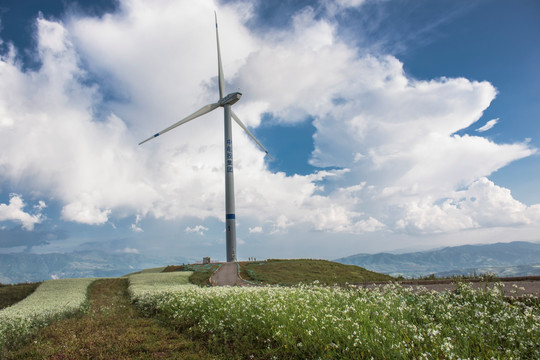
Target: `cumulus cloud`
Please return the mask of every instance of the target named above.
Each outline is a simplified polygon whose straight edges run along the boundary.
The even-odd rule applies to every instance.
[[[1,58],[0,74],[2,81],[0,88],[0,113],[4,113],[14,121],[0,128],[2,151],[0,166],[4,178],[19,181],[29,189],[38,189],[63,202],[62,217],[67,220],[91,224],[100,224],[106,222],[112,208],[122,206],[139,206],[145,211],[139,200],[153,198],[153,190],[147,187],[141,167],[135,159],[135,150],[130,146],[126,126],[122,120],[113,114],[101,121],[93,118],[92,110],[101,99],[96,87],[86,85],[87,73],[80,67],[80,59],[74,48],[69,32],[62,24],[39,18],[37,22],[38,53],[42,63],[38,70],[23,70],[13,55]]]
[[[73,202],[63,207],[62,211],[62,215],[63,219],[71,221],[93,225],[103,224],[108,221],[108,217],[111,212],[111,209],[101,210],[91,204],[79,202]]]
[[[37,205],[35,205],[33,206],[35,210],[40,212],[44,209],[48,207],[47,206],[45,202],[41,200],[39,200]]]
[[[314,192],[304,204],[320,200],[319,212],[314,210],[308,215],[315,229],[350,232],[374,231],[388,229],[395,231],[417,230],[438,232],[474,226],[474,221],[460,212],[451,212],[456,189],[469,185],[514,161],[534,154],[536,150],[525,143],[499,144],[481,137],[455,134],[478,121],[497,94],[496,89],[488,82],[471,81],[464,78],[446,78],[419,80],[408,77],[400,61],[392,56],[357,55],[358,51],[341,42],[336,35],[335,25],[325,18],[317,19],[309,9],[297,15],[284,37],[276,36],[249,56],[239,74],[239,82],[253,100],[259,104],[266,99],[266,106],[283,122],[297,122],[309,115],[315,119],[314,150],[310,161],[312,165],[322,167],[342,167],[349,170],[347,175],[342,174],[337,183],[353,186],[367,183],[365,190],[355,194],[332,193],[318,199]],[[430,209],[449,219],[421,218]],[[281,221],[276,224],[275,231],[285,227]]]
[[[30,231],[34,229],[35,224],[41,223],[44,219],[44,215],[42,215],[41,211],[46,205],[43,201],[39,201],[38,205],[34,208],[37,212],[35,214],[31,214],[24,211],[24,209],[26,206],[21,195],[17,194],[11,194],[10,197],[9,204],[0,204],[0,221],[12,221],[21,222],[23,229]]]
[[[491,181],[485,177],[474,181],[466,190],[458,191],[455,197],[459,199],[456,204],[460,210],[472,218],[482,227],[501,226],[509,226],[535,224],[540,222],[540,205],[527,206],[513,198],[510,190],[496,185]]]
[[[263,231],[262,227],[258,226],[254,226],[256,227],[249,228],[249,233],[262,233]]]
[[[491,129],[492,128],[498,123],[499,119],[500,118],[495,118],[497,119],[492,119],[486,122],[486,124],[475,130],[478,132],[484,132]]]
[[[329,16],[333,16],[342,12],[350,8],[357,8],[361,6],[366,3],[366,0],[322,0],[321,3],[324,7],[326,11]]]
[[[186,227],[185,231],[189,233],[196,233],[200,235],[204,235],[204,231],[205,232],[209,230],[207,227],[201,225],[197,225],[193,227]]]
[[[515,226],[534,224],[540,222],[540,205],[527,206],[513,198],[509,190],[498,186],[488,179],[484,177],[474,181],[468,188],[456,192],[453,197],[436,201],[428,198],[423,201],[412,201],[404,205],[404,215],[397,223],[397,228],[406,228],[412,232],[427,233],[455,231],[482,227]]]
[[[95,225],[104,224],[114,217],[137,216],[130,229],[140,232],[139,221],[147,215],[160,219],[197,218],[223,218],[223,153],[222,114],[221,108],[139,148],[135,144],[217,98],[215,39],[212,10],[218,7],[225,74],[228,89],[242,89],[244,96],[234,110],[248,126],[258,127],[264,113],[271,113],[277,121],[292,124],[312,119],[316,130],[311,165],[335,169],[294,176],[268,170],[262,151],[237,127],[233,127],[237,214],[245,214],[246,224],[268,224],[269,233],[285,233],[293,227],[309,230],[355,234],[383,231],[430,233],[493,225],[510,207],[515,213],[508,225],[532,222],[538,208],[522,206],[501,188],[482,181],[494,171],[537,151],[526,143],[499,144],[479,136],[455,134],[477,122],[498,92],[490,83],[458,78],[419,80],[408,77],[400,60],[390,55],[371,55],[368,49],[359,49],[339,39],[336,23],[308,7],[293,16],[290,28],[253,35],[244,25],[251,12],[239,13],[236,4],[216,5],[212,1],[151,3],[138,0],[120,2],[117,12],[98,18],[72,15],[61,21],[36,19],[37,54],[42,64],[38,70],[23,69],[13,48],[0,59],[0,180],[16,181],[29,190],[37,190],[61,203],[63,220]],[[362,1],[336,1],[336,9],[362,5]],[[460,188],[475,194],[476,202],[462,202]],[[40,219],[27,214],[25,226],[30,229]],[[185,231],[202,234],[210,229],[198,225]],[[247,231],[258,234],[260,226],[253,226]]]
[[[135,223],[131,224],[131,230],[135,232],[144,232],[144,231],[139,225],[140,222],[142,218],[139,213],[136,216]]]
[[[134,248],[127,247],[119,251],[120,252],[130,254],[138,254],[141,252],[138,249]]]

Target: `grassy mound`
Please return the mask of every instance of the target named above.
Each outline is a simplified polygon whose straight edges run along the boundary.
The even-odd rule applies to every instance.
[[[222,264],[216,263],[211,263],[209,264],[200,264],[178,265],[171,265],[164,268],[163,272],[189,271],[194,273],[189,277],[189,282],[196,285],[202,286],[206,286],[210,285],[209,279],[213,274]]]
[[[35,283],[25,283],[13,285],[6,285],[0,284],[0,309],[10,306],[22,300],[34,292],[36,288],[40,285],[40,281]]]
[[[246,280],[257,283],[266,284],[293,285],[301,283],[312,283],[316,281],[322,284],[330,285],[337,284],[386,281],[394,279],[391,276],[370,271],[354,265],[346,265],[324,260],[298,259],[288,260],[270,259],[266,261],[254,262],[240,262],[241,276]]]
[[[140,317],[135,307],[131,302],[128,291],[128,279],[123,278],[97,280],[89,287],[89,297],[90,307],[88,312],[84,315],[52,323],[40,331],[32,341],[21,347],[14,349],[0,357],[4,359],[71,359],[76,360],[81,359],[186,359],[199,360],[217,358],[208,353],[204,348],[204,344],[193,340],[168,328],[164,328],[151,318],[144,318]]]

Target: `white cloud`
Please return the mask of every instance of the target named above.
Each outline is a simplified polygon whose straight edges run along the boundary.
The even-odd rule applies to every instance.
[[[63,207],[62,212],[62,218],[66,220],[71,221],[87,224],[94,225],[104,224],[108,221],[108,217],[111,213],[111,209],[102,210],[95,207],[91,204],[80,202],[73,202]]]
[[[128,146],[130,137],[124,122],[112,113],[103,122],[92,118],[92,109],[101,99],[96,87],[84,85],[86,74],[80,67],[80,61],[67,30],[60,23],[37,19],[38,51],[43,66],[37,71],[23,70],[13,58],[2,58],[0,73],[2,80],[0,87],[0,112],[7,113],[13,120],[12,125],[3,127],[0,133],[2,152],[0,159],[0,168],[6,179],[23,179],[28,188],[42,191],[64,203],[62,214],[64,219],[91,224],[100,224],[106,222],[112,208],[120,206],[139,206],[145,211],[139,200],[154,197],[153,190],[148,187],[132,146]]]
[[[16,221],[21,223],[24,229],[30,231],[34,229],[34,225],[40,223],[45,219],[41,212],[41,207],[34,208],[38,212],[35,214],[31,214],[24,211],[25,204],[21,195],[15,194],[10,194],[9,204],[0,204],[0,221]],[[46,204],[42,201],[40,201],[38,207]]]
[[[263,231],[262,227],[258,226],[256,226],[252,228],[250,226],[249,230],[249,233],[263,233]]]
[[[131,230],[135,232],[144,232],[144,231],[139,225],[140,222],[142,218],[140,214],[137,214],[136,216],[135,223],[131,224]]]
[[[396,223],[397,229],[406,229],[411,232],[430,233],[446,232],[478,228],[531,225],[540,223],[540,205],[527,206],[513,198],[509,190],[498,186],[488,179],[484,177],[475,181],[463,190],[456,191],[452,197],[438,201],[427,198],[422,201],[411,201],[403,206],[404,216]]]
[[[44,209],[48,207],[47,206],[45,202],[41,200],[40,201],[39,199],[38,204],[33,206],[34,208],[35,209],[40,212]]]
[[[271,233],[271,234],[275,234],[286,231],[287,228],[291,227],[294,223],[289,220],[286,215],[280,215],[277,219],[275,223],[273,225],[273,229]]]
[[[127,247],[118,251],[120,252],[130,254],[138,254],[141,252],[138,249],[134,248]]]
[[[367,0],[320,0],[321,4],[323,4],[329,16],[333,16],[347,9],[352,8],[357,8],[363,5]]]
[[[481,227],[525,225],[540,223],[540,205],[527,206],[512,197],[510,190],[496,185],[487,178],[480,178],[472,183],[466,190],[458,191],[456,195],[459,200],[457,204],[461,210],[475,220]]]
[[[460,212],[452,212],[453,199],[443,202],[455,195],[455,190],[491,174],[515,160],[532,155],[537,151],[526,143],[498,144],[481,137],[455,135],[459,131],[477,122],[496,95],[496,90],[490,83],[446,78],[422,81],[409,78],[403,69],[403,64],[393,56],[358,56],[357,51],[340,42],[331,23],[324,19],[315,20],[311,11],[304,11],[295,18],[293,28],[281,34],[271,36],[259,49],[250,55],[239,72],[239,82],[246,91],[248,101],[267,102],[264,112],[270,109],[284,122],[302,121],[308,114],[315,118],[314,150],[311,163],[317,166],[336,166],[350,169],[349,173],[336,178],[336,182],[351,187],[365,184],[365,192],[346,195],[333,192],[324,197],[315,195],[315,189],[304,202],[304,219],[285,212],[287,221],[297,218],[294,224],[306,219],[317,230],[344,232],[375,231],[389,227],[395,231],[410,231],[438,232],[475,226],[475,222]],[[419,217],[431,208],[447,220]],[[279,231],[291,225],[281,219],[275,223],[274,231]],[[336,105],[331,99],[341,99]],[[445,207],[433,205],[444,202]]]
[[[186,227],[185,231],[189,233],[196,233],[200,235],[204,235],[204,231],[205,232],[209,230],[207,227],[201,225],[197,225],[193,227]]]
[[[499,119],[500,118],[495,118],[497,119],[492,119],[487,122],[486,123],[486,124],[481,127],[476,129],[475,131],[480,132],[484,132],[491,129],[492,128],[498,123]]]
[[[130,229],[140,232],[139,222],[145,215],[167,220],[186,217],[223,219],[223,145],[221,108],[139,148],[135,144],[217,98],[215,40],[212,11],[218,6],[223,64],[229,90],[240,88],[245,95],[234,110],[248,126],[259,126],[262,113],[270,111],[284,124],[304,121],[311,115],[316,130],[311,164],[342,169],[301,176],[268,171],[262,151],[236,126],[234,130],[235,171],[237,213],[255,223],[268,224],[269,233],[277,234],[296,229],[352,234],[388,232],[434,233],[496,225],[508,209],[516,212],[506,226],[532,222],[538,208],[521,206],[502,188],[482,182],[484,178],[513,161],[533,154],[536,150],[526,143],[500,144],[478,136],[460,136],[455,133],[476,123],[498,92],[489,82],[442,78],[424,81],[409,78],[397,57],[369,55],[369,49],[359,49],[340,40],[335,23],[307,8],[293,16],[291,28],[255,35],[242,25],[251,11],[238,13],[239,5],[219,6],[210,1],[149,3],[140,1],[121,1],[118,12],[98,18],[72,16],[63,22],[37,19],[38,56],[43,65],[39,70],[24,70],[16,60],[13,51],[2,57],[0,64],[0,172],[3,180],[21,182],[29,190],[36,190],[61,203],[63,219],[88,224],[104,224],[114,217],[137,216]],[[480,202],[461,202],[461,188],[477,193]],[[347,0],[335,3],[341,7],[360,6],[362,1]],[[185,231],[202,234],[210,229],[198,225]],[[262,233],[262,227],[254,226],[249,233]]]

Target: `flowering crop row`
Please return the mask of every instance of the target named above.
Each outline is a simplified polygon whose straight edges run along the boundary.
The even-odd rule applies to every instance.
[[[190,271],[185,272],[152,273],[141,273],[128,276],[130,285],[129,290],[133,296],[139,297],[146,293],[157,293],[165,290],[172,291],[183,287],[189,283],[189,277],[194,273]]]
[[[164,292],[173,292],[180,291],[184,288],[198,288],[197,286],[189,284],[189,278],[194,272],[189,271],[187,272],[148,273],[133,274],[129,276],[129,288],[128,288],[131,298],[142,312],[149,316],[154,314],[155,308],[145,299],[152,299],[160,294]]]
[[[309,359],[359,359],[366,358],[387,359],[445,359],[504,358],[509,359],[540,358],[540,308],[536,305],[528,305],[516,301],[511,304],[503,297],[500,287],[484,290],[473,290],[468,284],[458,284],[458,291],[438,293],[412,290],[392,284],[373,289],[353,288],[348,289],[312,286],[288,287],[236,287],[202,288],[190,286],[176,286],[168,291],[162,287],[159,291],[134,292],[135,301],[141,310],[150,316],[156,315],[176,326],[188,328],[197,335],[206,336],[211,347],[219,349],[225,346],[235,351],[262,357]]]
[[[87,292],[88,286],[96,279],[88,278],[83,279],[66,279],[45,281],[28,297],[16,304],[0,311],[0,354],[5,347],[21,342],[25,338],[39,329],[45,326],[53,320],[73,314],[79,311],[84,311],[87,304]]]

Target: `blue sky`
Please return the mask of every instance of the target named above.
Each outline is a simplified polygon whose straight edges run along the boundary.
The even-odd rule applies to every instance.
[[[375,0],[271,1],[160,1],[0,1],[0,251],[64,252],[95,248],[113,251],[224,259],[223,117],[218,110],[139,147],[137,143],[217,98],[217,71],[213,11],[218,13],[224,70],[229,92],[240,90],[244,95],[234,110],[276,159],[271,162],[239,128],[234,128],[235,173],[239,258],[296,257],[335,258],[362,252],[401,251],[474,243],[540,239],[540,157],[540,69],[540,4],[536,1],[483,0],[479,1]]]

